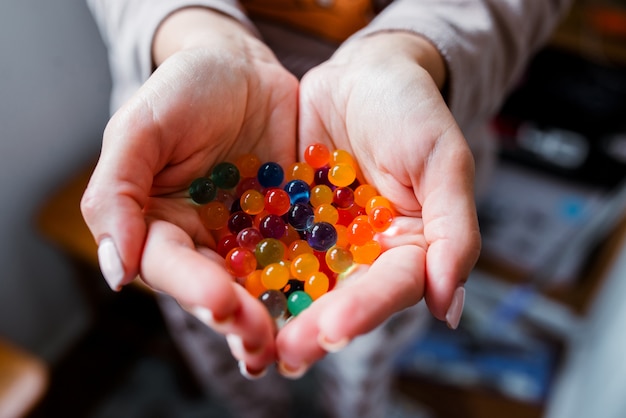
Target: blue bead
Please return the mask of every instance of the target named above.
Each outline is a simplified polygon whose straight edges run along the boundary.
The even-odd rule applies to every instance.
[[[337,240],[337,233],[335,227],[329,223],[325,222],[317,222],[313,226],[307,234],[307,242],[315,251],[326,251],[336,244]]]
[[[266,188],[273,187],[279,187],[282,183],[284,179],[284,172],[282,167],[278,163],[272,162],[268,162],[261,165],[258,171],[258,175],[257,175],[259,182],[262,186]]]
[[[291,204],[300,203],[308,203],[310,199],[310,186],[306,182],[302,180],[297,179],[289,182],[285,185],[284,190],[289,194]]]

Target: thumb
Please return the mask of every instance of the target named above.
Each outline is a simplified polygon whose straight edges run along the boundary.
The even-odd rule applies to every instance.
[[[153,176],[145,146],[142,151],[138,144],[147,143],[131,137],[127,134],[118,135],[113,131],[122,132],[132,131],[112,128],[111,121],[104,134],[102,153],[81,200],[81,211],[85,221],[95,239],[98,246],[98,259],[103,276],[111,288],[116,291],[133,280],[138,273],[141,255],[147,231],[143,210],[148,198]],[[142,136],[140,131],[137,136]]]

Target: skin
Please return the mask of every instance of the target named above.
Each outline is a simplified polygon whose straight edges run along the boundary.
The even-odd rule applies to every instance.
[[[230,336],[232,353],[254,375],[275,362],[286,376],[297,377],[334,347],[339,347],[384,322],[390,315],[425,298],[433,315],[443,321],[455,288],[465,281],[479,254],[480,240],[473,196],[473,157],[439,91],[446,81],[445,64],[435,48],[417,35],[400,32],[376,34],[344,45],[331,59],[306,75],[300,83],[280,65],[270,50],[234,20],[209,10],[191,7],[172,14],[159,28],[152,47],[156,71],[138,92],[113,116],[104,132],[101,156],[81,203],[82,213],[98,244],[111,238],[124,265],[124,285],[138,274],[152,289],[172,295],[182,306],[194,313],[210,311],[213,315],[201,317],[217,331]],[[215,240],[203,226],[193,206],[182,196],[192,180],[205,173],[216,163],[253,151],[263,160],[289,164],[314,141],[349,151],[358,161],[366,181],[384,192],[398,210],[393,229],[379,238],[386,251],[370,268],[358,270],[341,288],[330,292],[277,332],[264,307],[232,279],[215,251]]]

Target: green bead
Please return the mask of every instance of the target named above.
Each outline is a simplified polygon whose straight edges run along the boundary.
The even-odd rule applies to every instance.
[[[285,246],[280,240],[273,238],[265,238],[258,243],[255,250],[255,255],[257,259],[258,264],[264,267],[268,265],[273,263],[277,263],[283,260],[285,255]]]
[[[240,174],[238,168],[234,164],[227,162],[221,162],[214,167],[211,174],[211,179],[217,187],[224,189],[231,189],[235,187],[238,183],[240,179]]]
[[[305,291],[297,290],[290,294],[287,301],[287,307],[290,313],[294,316],[296,316],[310,306],[313,301],[311,297]]]
[[[189,188],[189,192],[190,196],[195,203],[200,204],[205,204],[210,202],[214,200],[217,193],[217,189],[215,185],[211,179],[205,177],[201,177],[194,180],[191,184]]]

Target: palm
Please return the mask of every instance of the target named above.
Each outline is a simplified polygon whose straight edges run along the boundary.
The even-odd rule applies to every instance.
[[[445,313],[451,292],[459,279],[456,275],[476,260],[451,251],[450,225],[460,224],[460,230],[477,229],[471,206],[472,174],[471,156],[460,132],[431,79],[416,65],[395,68],[384,65],[350,71],[331,63],[324,64],[308,74],[301,82],[300,117],[299,121],[300,153],[311,142],[324,142],[331,148],[346,149],[354,155],[367,182],[373,185],[393,203],[399,214],[390,232],[379,237],[385,251],[374,264],[341,288],[326,295],[283,330],[279,336],[279,349],[284,358],[292,355],[299,341],[313,341],[299,357],[318,357],[324,354],[314,344],[319,333],[332,340],[345,335],[355,336],[368,331],[381,323],[393,313],[416,303],[425,295],[433,314],[441,318]],[[463,194],[458,202],[458,194]]]
[[[143,87],[146,92],[159,91],[159,100],[144,99],[144,103],[152,103],[152,107],[144,110],[151,113],[151,124],[148,128],[154,140],[159,141],[159,157],[144,168],[146,177],[153,177],[146,215],[167,220],[181,227],[200,245],[211,245],[208,235],[197,218],[195,209],[183,195],[193,179],[208,172],[215,163],[222,161],[232,161],[244,153],[254,153],[265,161],[271,160],[286,164],[295,160],[295,146],[293,138],[295,133],[297,82],[279,65],[262,63],[266,68],[259,69],[231,66],[216,66],[211,56],[183,55],[175,59],[185,62],[169,62],[160,67],[154,81],[160,85]],[[215,71],[224,71],[230,74],[219,75]],[[165,91],[171,95],[163,97]]]
[[[193,179],[207,173],[215,163],[233,159],[245,153],[255,153],[260,158],[286,164],[295,160],[295,143],[298,81],[274,60],[248,58],[222,51],[193,50],[178,53],[162,64],[142,87],[111,120],[105,132],[101,156],[83,200],[83,211],[88,224],[98,226],[93,235],[100,239],[99,231],[115,232],[116,244],[126,271],[125,283],[138,272],[148,285],[177,299],[181,305],[190,309],[208,309],[216,320],[233,319],[219,331],[242,336],[247,347],[264,347],[247,360],[248,366],[258,370],[274,360],[273,325],[263,306],[234,282],[225,269],[223,260],[214,252],[214,241],[200,221],[194,206],[185,195]]]

